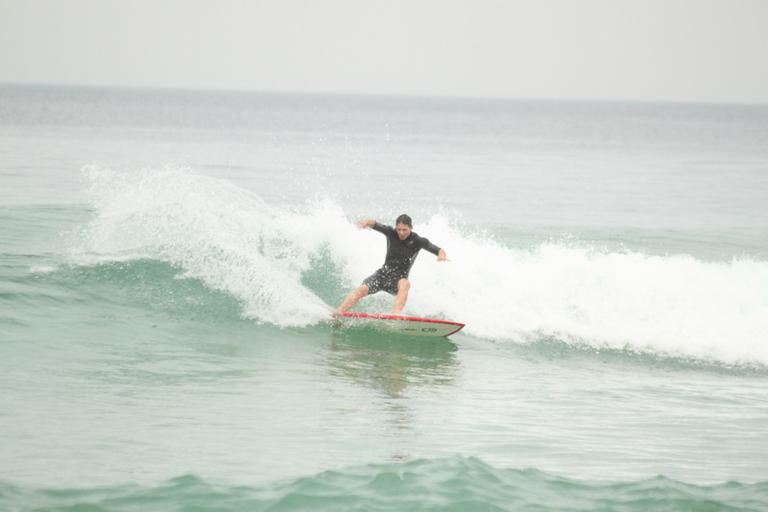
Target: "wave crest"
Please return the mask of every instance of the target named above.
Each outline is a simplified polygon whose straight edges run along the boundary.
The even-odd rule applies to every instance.
[[[526,342],[553,338],[573,344],[675,355],[735,363],[768,363],[768,262],[744,259],[727,262],[705,262],[688,255],[653,256],[635,252],[616,252],[552,242],[516,249],[458,228],[439,214],[416,226],[416,230],[447,250],[452,262],[437,264],[429,253],[422,254],[413,269],[409,311],[416,314],[451,318],[465,322],[467,335],[498,341]],[[307,326],[327,318],[330,305],[382,263],[386,243],[378,233],[356,229],[338,205],[328,200],[312,201],[300,210],[272,207],[257,195],[222,180],[171,167],[123,174],[91,166],[85,169],[96,214],[84,231],[75,256],[81,262],[131,258],[157,259],[184,268],[184,274],[239,299],[245,316],[280,326]],[[363,309],[388,308],[390,299],[380,294],[362,302]]]
[[[562,478],[533,469],[523,470],[496,468],[476,458],[452,457],[439,459],[421,459],[403,463],[375,464],[324,472],[273,485],[228,487],[211,484],[193,475],[180,476],[156,487],[142,488],[135,485],[50,491],[31,491],[0,483],[0,505],[8,505],[9,509],[61,507],[84,508],[91,510],[179,509],[194,508],[225,510],[360,510],[381,511],[404,510],[536,510],[544,511],[575,510],[714,510],[751,511],[768,507],[768,483],[744,484],[734,482],[704,486],[692,485],[661,477],[622,483],[594,483]]]

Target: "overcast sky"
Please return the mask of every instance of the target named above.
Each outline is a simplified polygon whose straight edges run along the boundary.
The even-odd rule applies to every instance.
[[[262,1],[230,0],[0,0],[0,82],[15,82],[263,90],[547,98],[768,103],[768,0],[507,0],[392,0]]]

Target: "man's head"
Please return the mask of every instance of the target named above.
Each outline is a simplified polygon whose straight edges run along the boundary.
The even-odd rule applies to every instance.
[[[411,217],[406,214],[402,214],[396,218],[395,229],[396,229],[398,236],[400,240],[405,240],[410,236],[412,228],[412,221]]]

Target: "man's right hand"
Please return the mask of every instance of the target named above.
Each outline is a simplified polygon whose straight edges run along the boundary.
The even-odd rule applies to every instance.
[[[365,218],[363,219],[362,219],[357,222],[357,226],[360,228],[370,228],[375,225],[375,220],[370,218]]]

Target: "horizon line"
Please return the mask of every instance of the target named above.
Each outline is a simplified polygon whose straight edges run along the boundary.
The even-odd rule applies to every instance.
[[[399,92],[333,91],[317,91],[302,89],[293,89],[281,90],[233,87],[212,87],[145,85],[125,85],[82,83],[50,82],[18,81],[0,80],[0,86],[72,89],[85,89],[160,92],[207,93],[227,93],[298,96],[362,97],[404,99],[493,101],[557,103],[597,103],[616,104],[709,106],[768,107],[768,102],[716,101],[657,99],[620,99],[612,98],[542,97],[486,95],[468,95],[435,93],[431,94]]]

